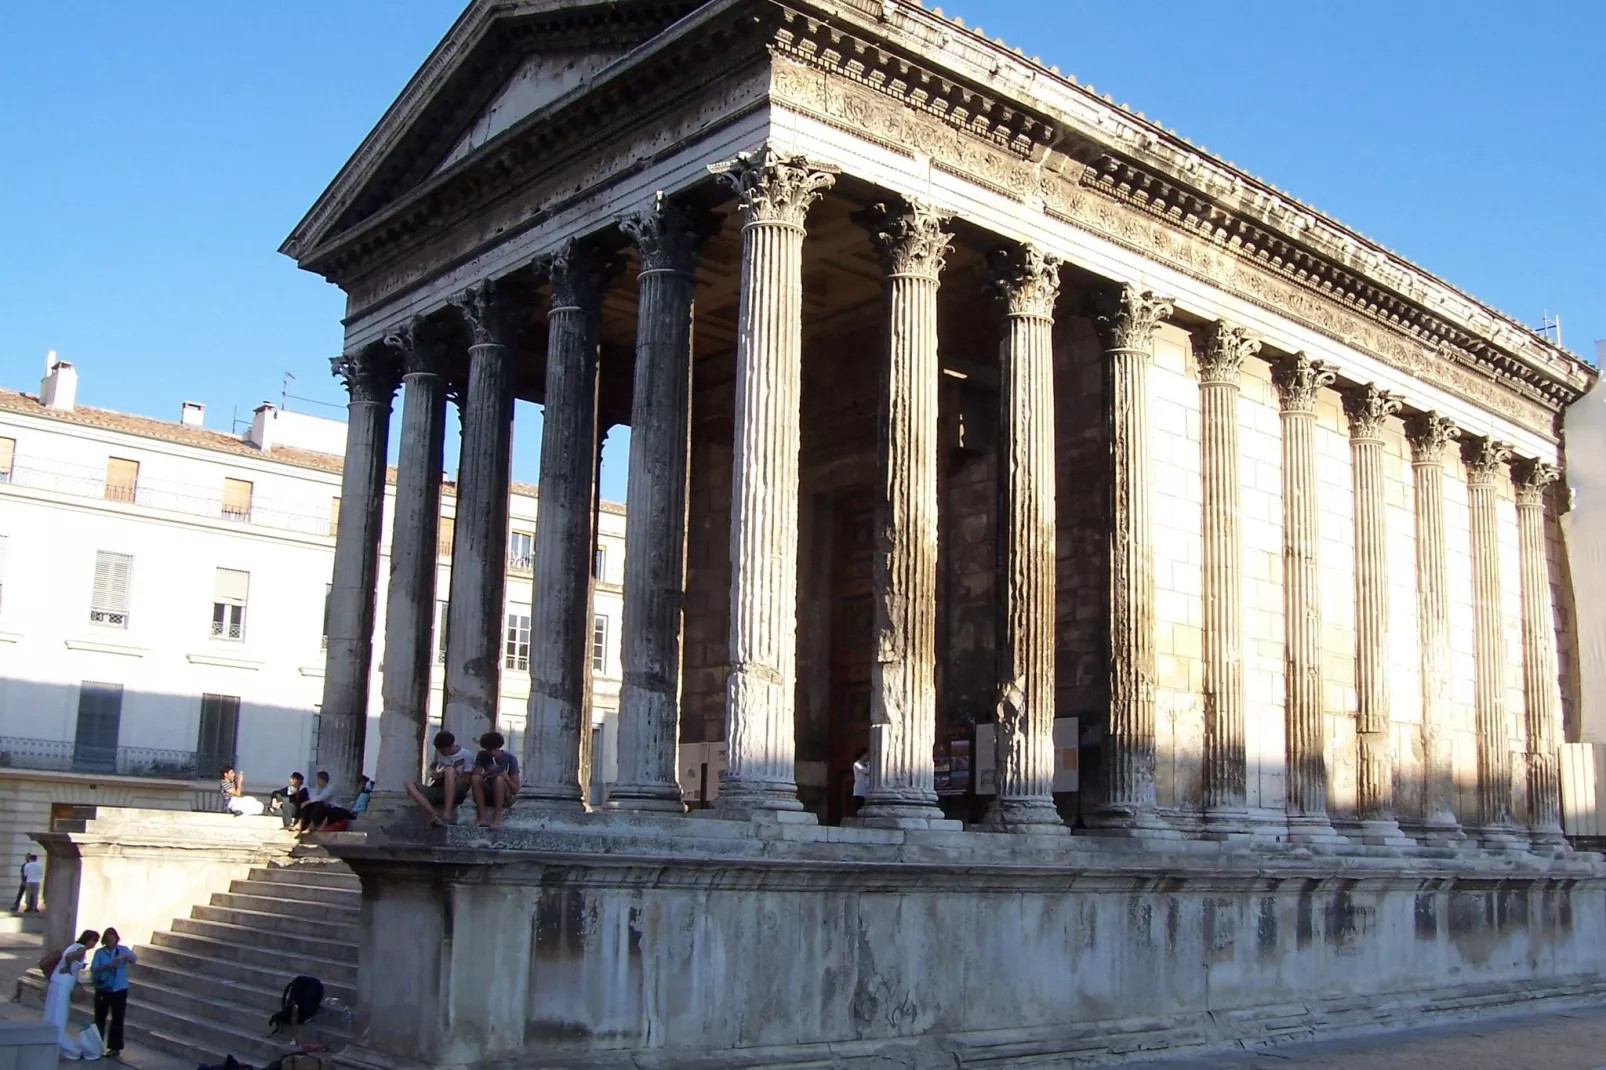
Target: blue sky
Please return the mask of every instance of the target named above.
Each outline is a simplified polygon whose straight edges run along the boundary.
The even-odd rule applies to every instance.
[[[0,385],[35,391],[47,348],[78,364],[83,403],[173,418],[183,398],[205,402],[211,427],[280,395],[283,372],[294,373],[291,394],[331,403],[341,399],[325,360],[340,350],[342,299],[333,287],[298,270],[275,249],[461,10],[457,0],[283,0],[270,4],[159,0],[16,0],[0,5]],[[1528,324],[1559,310],[1568,347],[1592,358],[1594,339],[1606,337],[1606,66],[1606,2],[1573,0],[1521,5],[1491,0],[959,0],[946,10],[1127,103]],[[522,405],[516,430],[515,477],[534,481],[538,467],[539,413]],[[608,449],[604,493],[623,498],[623,450]],[[292,400],[304,412],[332,411]]]

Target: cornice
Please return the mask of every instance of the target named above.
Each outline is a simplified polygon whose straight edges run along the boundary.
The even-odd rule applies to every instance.
[[[1392,252],[1185,140],[1000,42],[908,0],[788,0],[778,52],[862,84],[1034,163],[1040,172],[1074,177],[1083,188],[1142,211],[1181,233],[1203,238],[1224,253],[1285,277],[1339,308],[1350,310],[1557,410],[1587,391],[1597,374],[1572,354]]]

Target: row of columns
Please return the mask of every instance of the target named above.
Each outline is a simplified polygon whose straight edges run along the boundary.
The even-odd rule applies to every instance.
[[[802,246],[808,209],[835,180],[830,169],[768,151],[742,155],[716,171],[737,195],[743,222],[734,435],[726,775],[717,804],[729,815],[799,811],[794,766]],[[881,371],[870,786],[860,817],[869,824],[919,826],[942,819],[933,788],[937,572],[937,295],[949,241],[945,217],[907,202],[874,207],[870,234],[885,266],[885,358]],[[444,400],[444,345],[434,325],[420,320],[336,366],[352,393],[318,763],[350,783],[360,768],[388,416],[400,371],[406,383],[386,648],[379,781],[389,789],[416,772],[426,717]],[[711,219],[664,200],[620,224],[640,255],[639,298],[630,462],[618,778],[607,805],[623,810],[682,810],[675,768],[684,597],[695,258]],[[1063,831],[1053,803],[1055,511],[1052,320],[1060,263],[1026,245],[996,255],[991,272],[1003,308],[998,466],[997,795],[989,821],[1003,830]],[[531,683],[523,792],[542,807],[581,810],[590,687],[589,614],[598,432],[598,304],[615,264],[593,245],[573,242],[545,264],[552,286],[532,616]],[[1169,299],[1126,285],[1101,310],[1109,407],[1111,707],[1105,749],[1105,799],[1088,822],[1108,834],[1169,835],[1155,801],[1155,600],[1147,382],[1156,328],[1172,313]],[[494,722],[499,679],[514,351],[531,311],[523,291],[500,279],[475,285],[455,302],[471,334],[447,640],[446,727],[469,740]],[[1239,373],[1260,346],[1244,329],[1220,322],[1201,347],[1206,835],[1248,835],[1237,445]],[[1334,370],[1296,353],[1273,366],[1282,416],[1288,829],[1296,841],[1336,840],[1327,812],[1317,538],[1315,402]],[[1387,596],[1382,427],[1401,402],[1370,385],[1347,390],[1355,497],[1359,816],[1367,842],[1398,842],[1388,715]],[[1441,456],[1456,429],[1439,415],[1420,412],[1407,422],[1415,466],[1426,812],[1421,834],[1445,842],[1461,835],[1451,808],[1447,719],[1448,609]],[[1510,449],[1482,439],[1468,454],[1476,617],[1481,835],[1496,844],[1511,826],[1509,759],[1505,748],[1495,478]],[[1556,717],[1542,493],[1555,468],[1531,461],[1518,466],[1530,791],[1536,836],[1560,836],[1552,723]]]

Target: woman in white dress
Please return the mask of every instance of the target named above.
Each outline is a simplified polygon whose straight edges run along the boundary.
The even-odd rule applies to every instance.
[[[84,968],[86,952],[97,945],[100,937],[97,931],[85,930],[76,941],[64,949],[49,979],[43,1014],[44,1021],[56,1026],[61,1057],[68,1059],[79,1059],[83,1053],[75,1038],[68,1035],[67,1026],[72,995],[78,985],[80,972]]]

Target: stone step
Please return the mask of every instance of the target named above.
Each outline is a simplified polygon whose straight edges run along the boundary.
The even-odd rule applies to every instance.
[[[308,937],[302,946],[291,948],[266,947],[256,942],[254,931],[218,926],[228,930],[222,936],[206,936],[176,931],[154,933],[149,951],[169,952],[201,959],[274,970],[289,976],[308,971],[320,977],[327,975],[342,978],[348,974],[355,976],[358,950],[356,944],[338,944]],[[141,947],[139,954],[144,955],[146,949]],[[211,926],[218,923],[200,923]]]
[[[360,892],[306,883],[246,879],[231,881],[230,894],[247,895],[289,904],[292,910],[304,909],[307,904],[325,905],[353,911],[360,909]]]
[[[8,935],[19,934],[43,934],[45,930],[43,911],[34,913],[0,913],[0,934]]]
[[[351,897],[349,906],[320,902],[290,900],[278,895],[276,886],[261,886],[257,891],[265,891],[271,894],[254,894],[231,891],[214,893],[211,906],[253,911],[287,919],[299,917],[323,918],[344,923],[356,924],[359,916],[359,898]]]
[[[361,887],[360,881],[354,873],[342,864],[299,863],[291,865],[273,865],[252,869],[250,879],[338,888],[359,892]]]
[[[325,984],[327,994],[351,1003],[356,999],[356,966],[323,959],[295,959],[285,955],[286,964],[269,966],[248,964],[231,954],[220,956],[198,954],[161,947],[152,946],[139,948],[138,971],[161,983],[207,985],[223,982],[237,982],[266,989],[281,988],[299,974],[313,975]]]
[[[266,1033],[268,1017],[280,1009],[284,985],[276,982],[271,989],[241,982],[208,978],[204,985],[196,985],[195,979],[180,973],[153,971],[146,971],[138,984],[130,983],[130,1003],[204,1019],[217,1025],[245,1032]],[[338,1018],[330,999],[338,1000],[348,1008],[351,1004],[349,990],[334,991],[325,986],[325,1012],[320,1012],[320,1024],[326,1028]]]
[[[195,922],[216,922],[251,931],[253,935],[249,938],[264,946],[277,948],[286,946],[279,938],[311,938],[332,943],[344,943],[353,941],[357,930],[354,925],[344,920],[330,921],[301,917],[286,917],[276,914],[219,906],[196,906],[190,919],[175,919],[174,929],[183,932],[194,932],[189,926]],[[288,946],[306,947],[302,940]],[[199,935],[218,935],[203,932]]]
[[[190,1011],[151,1004],[133,993],[132,988],[124,1032],[129,1040],[193,1060],[199,1065],[215,1065],[231,1054],[247,1064],[260,1065],[269,1064],[290,1050],[288,1032],[273,1038],[267,1035],[266,1014],[246,1026],[232,1026],[216,1018],[211,1004],[198,1004]],[[315,1039],[331,1046],[345,1044],[344,1037],[313,1029],[310,1025],[301,1031],[301,1040],[306,1043]]]
[[[217,919],[274,931],[292,932],[341,938],[359,925],[359,912],[355,909],[345,909],[324,904],[307,905],[305,909],[286,908],[282,899],[226,893],[214,893],[211,905],[193,907],[192,916],[208,918],[218,911],[239,915],[239,920],[225,916]]]

